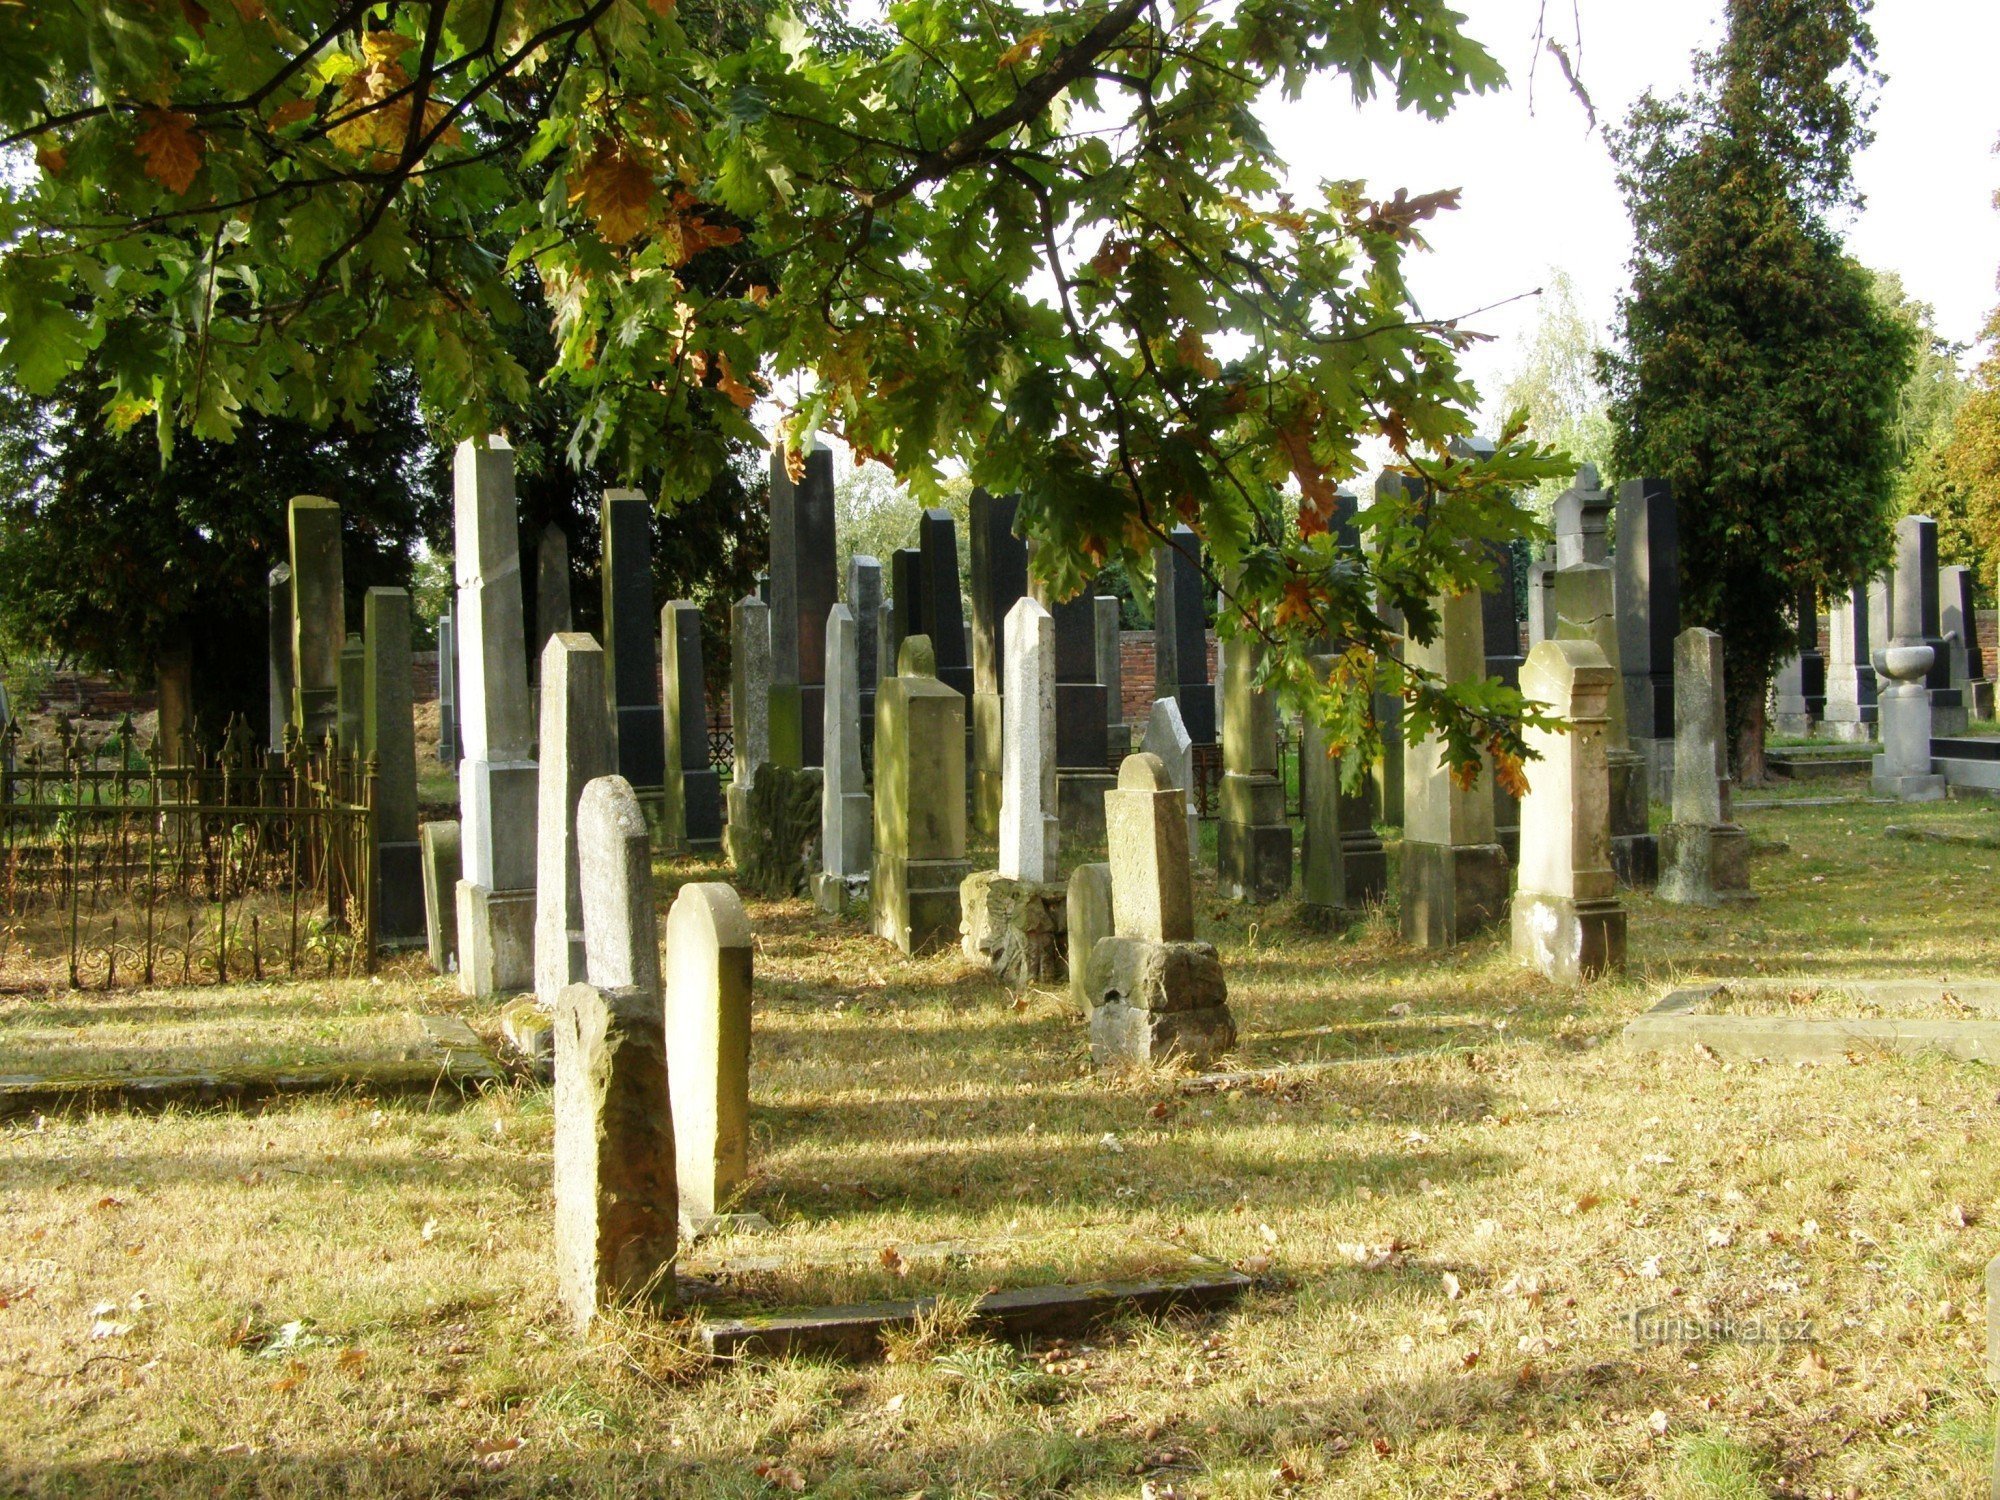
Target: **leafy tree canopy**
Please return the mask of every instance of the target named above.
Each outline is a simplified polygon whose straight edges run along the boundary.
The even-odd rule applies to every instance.
[[[1395,644],[1373,611],[1377,587],[1422,636],[1436,629],[1432,597],[1486,577],[1481,546],[1528,524],[1508,494],[1556,468],[1512,427],[1490,458],[1449,457],[1476,404],[1456,361],[1469,334],[1413,310],[1402,263],[1455,192],[1383,195],[1341,180],[1294,199],[1254,111],[1266,90],[1360,100],[1382,92],[1433,117],[1503,79],[1441,0],[1099,0],[1059,7],[963,0],[898,0],[879,29],[707,0],[108,0],[92,7],[0,7],[0,131],[36,153],[34,180],[0,206],[0,361],[30,390],[49,391],[90,355],[108,375],[113,421],[223,439],[255,411],[323,420],[361,408],[384,368],[409,367],[443,436],[478,436],[530,378],[507,344],[528,277],[545,290],[557,347],[552,376],[578,393],[572,453],[657,482],[668,504],[705,492],[737,443],[759,442],[751,410],[783,380],[782,439],[795,456],[809,430],[833,429],[926,497],[952,472],[1023,501],[1050,582],[1067,591],[1121,556],[1143,577],[1152,540],[1176,520],[1193,523],[1232,582],[1229,623],[1293,647],[1329,631],[1360,643],[1322,708],[1345,743],[1367,738],[1371,679],[1405,691],[1412,731],[1443,715],[1454,760],[1470,767],[1479,742],[1518,751],[1517,698],[1439,689],[1377,656]],[[1336,483],[1359,474],[1364,444],[1377,437],[1432,483],[1424,498],[1377,503],[1363,519],[1373,555],[1342,555],[1325,527]],[[1279,666],[1296,694],[1311,681],[1297,648]],[[1300,494],[1296,528],[1275,499],[1282,486]]]
[[[1529,433],[1539,441],[1568,453],[1577,463],[1589,462],[1606,469],[1611,455],[1611,430],[1604,391],[1597,374],[1599,339],[1579,306],[1574,281],[1565,270],[1553,269],[1542,293],[1538,322],[1520,363],[1499,394],[1503,409],[1526,411]],[[1545,480],[1536,492],[1536,505],[1545,518],[1569,480],[1565,476]]]
[[[1967,565],[1982,577],[1981,548],[1969,521],[1964,490],[1950,476],[1943,458],[1953,436],[1955,417],[1968,389],[1958,362],[1966,347],[1947,340],[1938,332],[1932,305],[1910,297],[1898,273],[1873,271],[1872,288],[1879,303],[1910,335],[1913,359],[1899,396],[1891,434],[1897,454],[1896,509],[1903,514],[1931,515],[1939,522],[1939,554],[1941,563]]]

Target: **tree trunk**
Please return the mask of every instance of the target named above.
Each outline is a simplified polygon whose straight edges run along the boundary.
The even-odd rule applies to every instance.
[[[1736,758],[1736,785],[1744,787],[1762,787],[1769,784],[1765,754],[1765,741],[1767,729],[1766,704],[1767,690],[1748,696],[1741,706]]]
[[[157,739],[160,763],[164,765],[184,765],[192,762],[193,700],[192,638],[182,631],[161,647],[156,660],[156,682],[158,713]]]

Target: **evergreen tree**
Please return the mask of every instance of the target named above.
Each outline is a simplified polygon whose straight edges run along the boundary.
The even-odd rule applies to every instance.
[[[1665,476],[1679,500],[1683,621],[1723,633],[1739,776],[1761,780],[1765,698],[1775,668],[1796,644],[1789,612],[1802,586],[1837,592],[1859,582],[1886,562],[1896,489],[1898,403],[1911,366],[1912,333],[1875,300],[1869,274],[1844,252],[1828,214],[1857,202],[1850,159],[1869,140],[1867,90],[1875,80],[1868,0],[1728,0],[1726,36],[1717,51],[1698,57],[1694,89],[1672,100],[1643,96],[1612,143],[1635,236],[1631,291],[1619,304],[1620,347],[1601,362],[1611,401],[1614,465],[1620,473]]]

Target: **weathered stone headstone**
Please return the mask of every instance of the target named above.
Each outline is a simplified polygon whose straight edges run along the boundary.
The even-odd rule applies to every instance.
[[[1170,780],[1183,792],[1188,824],[1188,845],[1191,856],[1199,848],[1198,807],[1195,799],[1193,746],[1175,697],[1168,696],[1155,699],[1141,746],[1142,751],[1160,758]]]
[[[423,898],[428,955],[431,965],[440,975],[454,972],[458,966],[456,887],[461,873],[460,823],[455,819],[423,823],[418,833],[422,857]]]
[[[1094,635],[1098,678],[1105,684],[1107,708],[1107,764],[1121,760],[1132,751],[1132,728],[1125,718],[1122,680],[1122,602],[1118,597],[1101,595],[1094,598]]]
[[[671,601],[661,613],[662,710],[666,781],[667,823],[670,838],[678,836],[689,850],[706,851],[719,847],[723,828],[721,783],[710,757],[700,609],[689,601]]]
[[[1494,832],[1492,794],[1483,781],[1467,789],[1455,783],[1444,762],[1442,738],[1434,734],[1404,748],[1404,835],[1401,876],[1401,931],[1405,941],[1431,948],[1451,947],[1503,915],[1509,895],[1509,867]],[[1480,599],[1471,591],[1439,599],[1439,633],[1429,645],[1411,639],[1406,647],[1409,663],[1435,673],[1449,685],[1479,679],[1485,670]]]
[[[1621,675],[1607,696],[1605,742],[1611,802],[1610,815],[1611,862],[1618,879],[1627,886],[1649,890],[1658,880],[1659,862],[1658,841],[1650,830],[1649,771],[1642,757],[1629,747],[1625,678]],[[1620,631],[1613,603],[1614,573],[1605,565],[1584,564],[1556,571],[1554,586],[1558,639],[1589,639],[1597,644],[1615,673],[1620,668]]]
[[[655,636],[656,622],[652,569],[652,504],[637,490],[606,491],[601,504],[601,589],[604,686],[611,715],[608,727],[617,769],[652,808],[657,819],[665,775],[665,730]]]
[[[1527,729],[1527,748],[1540,756],[1527,762],[1528,794],[1522,799],[1519,885],[1512,904],[1512,949],[1516,959],[1557,981],[1576,981],[1625,968],[1626,914],[1617,901],[1610,859],[1610,783],[1606,758],[1609,698],[1619,675],[1594,639],[1557,639],[1536,645],[1521,670],[1520,687],[1525,699],[1542,705],[1568,727],[1561,730]]]
[[[732,778],[727,795],[726,848],[740,875],[747,863],[752,791],[762,767],[771,761],[768,727],[772,638],[769,606],[752,594],[734,604],[731,614],[731,709],[734,751]]]
[[[568,986],[558,998],[555,1021],[554,1163],[555,1239],[559,1294],[576,1327],[582,1330],[600,1311],[638,1301],[669,1308],[677,1301],[674,1271],[679,1213],[675,1147],[648,828],[635,793],[624,779],[613,775],[586,785],[576,814],[589,982]]]
[[[1556,631],[1556,618],[1553,589],[1557,568],[1554,543],[1544,546],[1528,568],[1527,596],[1528,644],[1530,649],[1543,640],[1554,638]]]
[[[1585,564],[1601,565],[1610,563],[1609,531],[1614,505],[1613,497],[1603,489],[1596,466],[1587,464],[1578,467],[1572,485],[1554,501],[1552,523],[1556,541],[1558,570]]]
[[[782,443],[773,452],[770,465],[771,605],[770,760],[788,769],[822,765],[821,736],[824,717],[825,624],[838,595],[832,451],[817,442],[804,456],[798,479],[794,481]]]
[[[666,923],[666,1042],[681,1233],[692,1237],[703,1233],[748,1179],[749,1077],[752,1020],[753,942],[751,927],[737,893],[726,883],[690,883],[680,889]]]
[[[874,931],[907,953],[920,952],[959,936],[960,886],[966,874],[965,698],[938,681],[928,637],[917,635],[903,640],[896,675],[878,685],[874,820],[874,859],[870,895]]]
[[[465,755],[460,767],[463,874],[457,892],[461,990],[470,996],[485,997],[529,989],[533,979],[538,781],[530,719],[513,451],[497,436],[483,446],[462,442],[454,455],[455,560],[462,733]]]
[[[887,613],[883,608],[883,585],[881,564],[872,556],[857,554],[849,559],[846,600],[855,621],[857,644],[857,672],[863,763],[872,763],[873,726],[876,691],[879,677],[881,621]]]
[[[357,754],[362,750],[367,664],[367,648],[360,632],[350,632],[339,652],[336,703],[336,736],[343,754]]]
[[[1373,827],[1374,782],[1365,776],[1355,794],[1348,793],[1343,784],[1345,757],[1330,755],[1327,733],[1317,719],[1307,713],[1303,723],[1300,776],[1303,811],[1300,866],[1301,914],[1310,926],[1326,926],[1355,915],[1369,902],[1381,900],[1386,884],[1386,852]],[[1328,654],[1313,657],[1314,670],[1324,682],[1335,660]]]
[[[859,900],[868,880],[872,861],[873,814],[862,759],[859,702],[859,625],[846,603],[833,605],[825,627],[824,699],[821,856],[823,869],[815,878],[815,900],[821,910],[840,915]]]
[[[1097,942],[1114,934],[1112,867],[1107,862],[1076,866],[1067,885],[1066,908],[1068,976],[1070,996],[1081,1014],[1087,1018],[1095,1004],[1090,985],[1090,964]]]
[[[1087,593],[1058,603],[1038,577],[1032,581],[1033,595],[1052,616],[1055,645],[1055,708],[1058,818],[1073,848],[1101,844],[1104,837],[1104,793],[1116,784],[1106,757],[1108,714],[1106,688],[1097,678],[1095,607]]]
[[[365,658],[362,754],[375,768],[376,850],[375,917],[377,943],[388,948],[413,948],[423,944],[426,936],[422,860],[419,838],[411,640],[410,597],[403,589],[373,588],[364,597]]]
[[[1831,739],[1850,742],[1872,739],[1877,716],[1877,683],[1872,662],[1870,590],[1861,584],[1835,600],[1829,612],[1828,694],[1824,729]]]
[[[1928,517],[1905,516],[1897,524],[1897,567],[1888,592],[1892,626],[1888,644],[1876,650],[1873,660],[1878,682],[1878,731],[1883,748],[1874,763],[1872,782],[1875,792],[1908,801],[1938,800],[1945,795],[1944,778],[1932,772],[1931,740],[1936,730],[1937,689],[1932,686],[1938,650],[1935,628],[1935,591],[1925,589],[1926,562],[1935,563],[1935,523]]]
[[[269,664],[268,671],[268,749],[275,754],[283,752],[286,727],[291,723],[294,689],[292,571],[289,563],[279,563],[267,573],[268,633]]]
[[[1013,495],[996,497],[977,487],[970,498],[969,547],[973,692],[971,702],[973,729],[972,812],[974,827],[988,835],[998,834],[1002,780],[1002,717],[1005,621],[1016,602],[1028,593],[1027,542],[1013,534],[1020,498]]]
[[[538,668],[548,641],[553,635],[572,630],[572,611],[569,537],[557,523],[550,522],[542,531],[536,545],[536,586],[533,667]],[[607,547],[610,535],[608,526],[603,533]]]
[[[1200,567],[1201,543],[1190,528],[1176,527],[1155,551],[1155,608],[1156,696],[1172,696],[1179,705],[1183,722],[1193,743],[1199,746],[1217,744],[1217,722],[1211,685],[1207,625],[1207,587]]]
[[[439,733],[436,756],[439,763],[455,766],[462,757],[458,681],[457,631],[452,609],[448,606],[441,612],[437,630],[437,690]]]
[[[1194,941],[1191,866],[1186,837],[1184,798],[1157,757],[1142,753],[1126,758],[1114,790],[1106,794],[1114,934],[1093,946],[1090,969],[1090,1038],[1093,1058],[1100,1067],[1133,1067],[1179,1059],[1201,1067],[1234,1045],[1235,1029],[1226,1002],[1226,983],[1214,946]]]
[[[1749,899],[1749,838],[1731,816],[1726,754],[1726,707],[1723,639],[1718,633],[1692,626],[1676,642],[1675,721],[1675,772],[1672,820],[1660,838],[1661,873],[1657,892],[1661,899],[1680,904],[1708,905]]]
[[[291,630],[292,676],[295,698],[290,717],[308,744],[316,748],[337,725],[340,655],[346,636],[340,506],[319,496],[296,496],[289,502],[288,517],[293,615]]]
[[[1293,854],[1292,833],[1285,807],[1285,789],[1278,777],[1276,707],[1270,692],[1254,685],[1262,654],[1259,644],[1243,637],[1228,637],[1222,643],[1223,713],[1218,868],[1220,890],[1227,899],[1262,904],[1282,899],[1291,890]]]
[[[566,987],[586,976],[576,812],[586,785],[617,770],[607,694],[607,653],[589,634],[558,632],[544,645],[540,667],[539,774],[534,988],[538,1001],[551,1007]]]
[[[1618,546],[1614,564],[1619,637],[1618,666],[1624,682],[1629,747],[1647,760],[1651,800],[1670,800],[1675,758],[1670,740],[1675,720],[1673,700],[1674,642],[1680,631],[1677,509],[1669,484],[1663,479],[1633,479],[1620,485],[1614,517]]]

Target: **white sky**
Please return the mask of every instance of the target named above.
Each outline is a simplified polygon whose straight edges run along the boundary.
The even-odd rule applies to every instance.
[[[1473,34],[1506,66],[1511,87],[1464,103],[1439,125],[1380,101],[1356,113],[1346,94],[1270,104],[1263,117],[1301,192],[1323,178],[1364,178],[1379,193],[1462,188],[1462,207],[1428,227],[1433,252],[1411,261],[1411,282],[1427,316],[1456,317],[1540,286],[1553,266],[1571,274],[1586,317],[1605,328],[1625,283],[1631,236],[1607,151],[1547,55],[1536,70],[1532,114],[1526,85],[1539,0],[1456,0]],[[2000,183],[2000,91],[1992,83],[1993,60],[2000,55],[2000,0],[1879,0],[1872,18],[1884,82],[1876,96],[1875,144],[1855,162],[1866,208],[1847,228],[1850,251],[1869,266],[1900,272],[1911,295],[1933,304],[1944,336],[1970,344],[1999,298],[2000,218],[1991,201]],[[1691,52],[1714,44],[1723,0],[1574,0],[1582,34],[1581,75],[1602,123],[1618,122],[1642,92],[1673,93],[1689,83]],[[1482,316],[1469,325],[1496,336],[1466,359],[1488,402],[1519,361],[1521,341],[1536,323],[1532,298]],[[1576,23],[1565,0],[1548,0],[1549,29],[1569,46]]]

